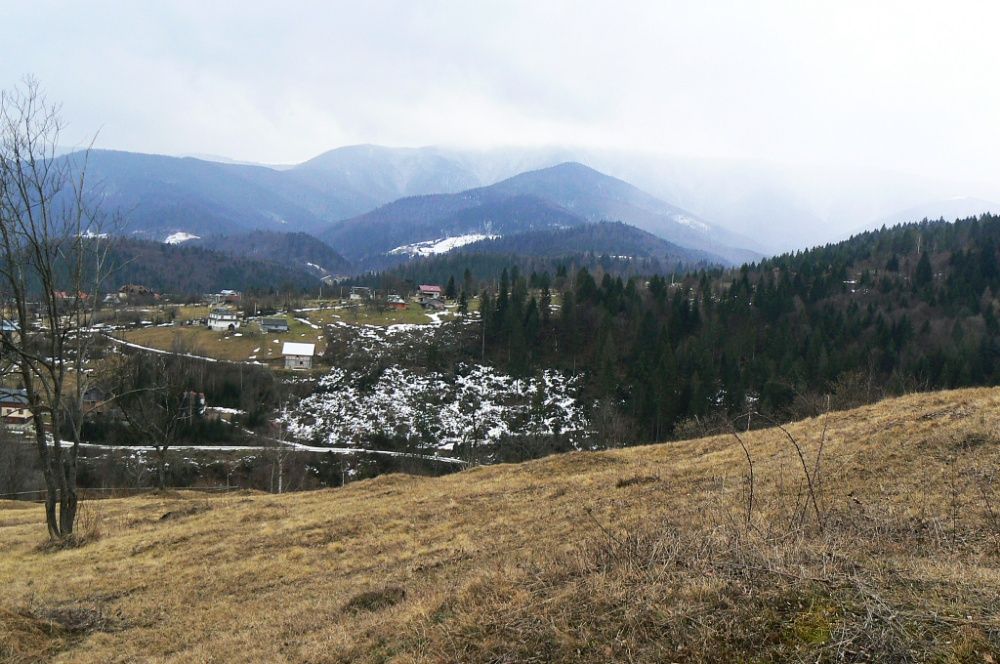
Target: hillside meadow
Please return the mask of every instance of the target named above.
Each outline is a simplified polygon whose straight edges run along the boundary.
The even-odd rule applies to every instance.
[[[281,495],[172,493],[88,502],[82,510],[78,547],[56,549],[46,545],[40,505],[0,502],[0,661],[125,662],[544,662],[895,661],[994,662],[1000,655],[1000,489],[1000,389],[975,389],[907,396],[778,428],[613,451],[570,453],[518,465],[480,467],[440,478],[391,475],[333,490]]]

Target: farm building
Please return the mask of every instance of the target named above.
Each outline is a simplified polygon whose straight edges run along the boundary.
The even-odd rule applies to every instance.
[[[397,294],[389,294],[386,301],[389,307],[398,310],[402,310],[406,309],[408,305],[404,299]]]
[[[280,333],[289,331],[289,326],[287,318],[283,317],[270,317],[261,319],[260,326],[263,332],[268,333]]]
[[[315,344],[288,342],[283,343],[282,354],[285,361],[285,368],[293,370],[308,370],[312,368],[312,363],[315,352]]]

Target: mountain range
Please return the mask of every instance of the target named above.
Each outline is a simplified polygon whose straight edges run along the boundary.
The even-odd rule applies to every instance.
[[[523,173],[489,186],[471,189],[453,194],[437,194],[404,198],[354,218],[334,223],[319,236],[350,259],[369,265],[387,256],[398,255],[422,241],[438,238],[477,238],[509,235],[523,232],[564,228],[603,221],[621,221],[651,233],[678,246],[711,254],[714,263],[731,264],[754,260],[761,255],[739,248],[741,240],[733,234],[715,227],[687,212],[662,201],[620,180],[607,176],[579,163],[568,162],[544,169]]]
[[[744,163],[660,158],[637,153],[553,148],[462,150],[432,147],[402,148],[361,145],[334,149],[297,165],[274,166],[227,162],[219,158],[193,158],[94,150],[88,158],[88,178],[103,209],[123,212],[126,236],[163,242],[201,241],[214,248],[238,247],[240,251],[264,251],[273,243],[273,257],[306,266],[314,262],[329,274],[372,269],[482,239],[603,221],[622,221],[685,248],[709,254],[720,264],[733,264],[846,236],[856,229],[931,216],[966,216],[969,210],[953,201],[971,201],[985,210],[997,207],[984,198],[939,197],[948,188],[901,176],[877,178],[807,170],[791,174],[776,167]],[[283,253],[291,245],[301,249],[306,239],[240,238],[254,232],[307,233],[323,240],[341,256],[320,262]],[[833,198],[817,195],[821,183],[844,183],[845,193]],[[79,153],[59,157],[77,161]]]

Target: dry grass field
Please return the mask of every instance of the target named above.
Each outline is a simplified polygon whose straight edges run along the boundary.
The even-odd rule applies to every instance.
[[[385,326],[399,324],[427,324],[433,320],[421,306],[414,302],[409,302],[406,308],[401,310],[389,309],[380,312],[370,308],[362,306],[327,307],[304,312],[304,316],[313,323],[321,325],[337,322],[342,322],[357,325],[368,325]],[[454,306],[452,304],[446,317],[453,315]]]
[[[214,331],[202,325],[150,327],[127,331],[118,336],[131,343],[163,350],[173,350],[179,341],[189,353],[225,360],[238,361],[256,360],[264,362],[281,360],[283,342],[316,343],[317,358],[321,356],[325,348],[325,330],[314,328],[290,318],[289,332],[264,334],[250,329],[237,330],[239,336],[229,333]]]
[[[995,662],[1000,655],[1000,388],[914,395],[791,425],[741,435],[753,464],[753,501],[750,505],[747,454],[733,435],[598,453],[572,453],[518,465],[483,467],[436,479],[394,475],[326,491],[278,496],[253,494],[212,497],[183,493],[91,502],[84,507],[78,548],[46,549],[40,506],[0,503],[0,660],[84,662],[571,662],[886,661]]]

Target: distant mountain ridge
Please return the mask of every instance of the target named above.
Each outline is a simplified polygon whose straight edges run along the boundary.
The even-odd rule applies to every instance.
[[[459,253],[506,254],[554,258],[587,254],[632,259],[657,259],[667,263],[687,263],[691,265],[722,265],[725,261],[719,256],[682,247],[642,230],[620,222],[609,222],[605,221],[562,229],[553,229],[534,231],[471,243],[454,251]]]
[[[679,245],[718,255],[730,264],[757,259],[760,255],[745,249],[754,243],[621,181],[578,163],[568,162],[525,172],[515,171],[527,164],[551,158],[558,153],[499,151],[484,154],[428,148],[387,148],[376,146],[353,146],[330,151],[301,164],[280,169],[264,166],[99,150],[91,151],[87,165],[94,198],[106,211],[122,210],[127,221],[123,234],[142,239],[177,242],[198,240],[212,247],[214,236],[236,237],[250,232],[311,233],[365,270],[387,264],[384,255],[400,247],[468,234],[499,235],[567,227],[606,220],[629,223]],[[482,184],[499,175],[513,175],[493,184]],[[59,158],[78,159],[80,152]]]
[[[564,228],[602,221],[621,221],[638,227],[682,247],[712,254],[720,261],[729,264],[758,259],[760,254],[730,246],[725,242],[731,235],[622,181],[600,173],[584,165],[572,162],[520,174],[496,184],[455,193],[404,198],[357,217],[333,224],[319,236],[349,258],[367,265],[385,263],[379,259],[400,246],[431,239],[479,233],[504,236],[527,232]]]

